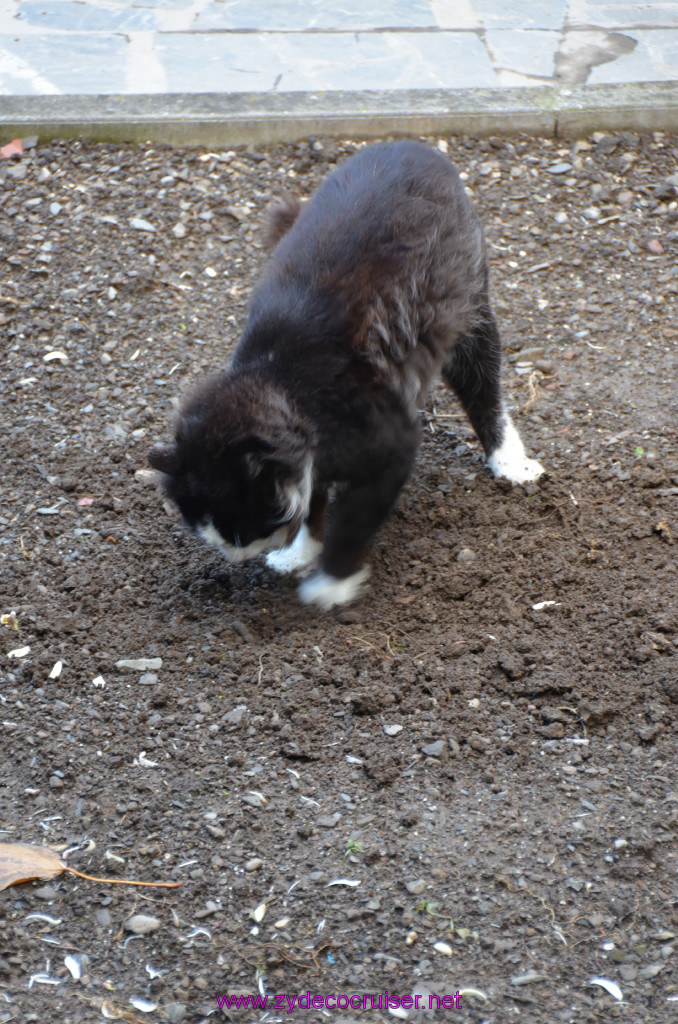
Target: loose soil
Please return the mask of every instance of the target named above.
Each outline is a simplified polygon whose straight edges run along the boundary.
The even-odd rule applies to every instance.
[[[257,225],[267,201],[288,189],[307,195],[357,144],[329,141],[226,153],[55,142],[0,165],[1,306],[3,334],[0,683],[2,840],[68,848],[67,863],[92,875],[183,882],[179,890],[139,889],[63,876],[3,892],[0,1021],[280,1021],[380,1022],[397,1019],[475,1022],[668,1022],[676,1019],[676,885],[678,641],[678,319],[677,137],[605,134],[572,143],[543,139],[433,139],[461,169],[487,228],[495,309],[504,333],[507,394],[529,451],[549,469],[536,486],[516,487],[491,479],[466,419],[442,386],[429,399],[417,469],[375,548],[370,594],[358,606],[324,615],[297,603],[294,580],[275,576],[260,562],[234,567],[186,533],[146,467],[147,449],[169,436],[174,398],[200,374],[228,363],[263,256]],[[215,993],[360,994],[387,990],[396,997],[462,995],[455,1010],[218,1009]],[[133,913],[156,919],[146,935],[125,929]],[[161,666],[124,670],[117,661],[161,658]],[[80,981],[63,964],[69,953],[81,963]]]

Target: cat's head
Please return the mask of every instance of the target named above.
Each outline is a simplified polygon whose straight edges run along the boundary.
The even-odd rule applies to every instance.
[[[148,455],[150,465],[162,473],[165,492],[177,506],[188,527],[236,563],[270,550],[280,549],[292,542],[308,513],[312,483],[312,456],[308,426],[302,416],[296,411],[283,393],[259,379],[226,373],[207,379],[184,403],[177,419],[173,444],[155,446]]]

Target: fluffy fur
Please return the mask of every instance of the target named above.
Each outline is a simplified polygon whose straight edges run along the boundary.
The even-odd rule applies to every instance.
[[[182,407],[173,445],[154,449],[149,462],[165,474],[167,492],[179,507],[188,525],[236,559],[259,553],[272,544],[288,548],[305,524],[304,534],[290,552],[269,556],[269,565],[281,571],[302,568],[320,554],[319,569],[301,584],[301,599],[326,608],[355,599],[369,574],[365,562],[374,536],[392,508],[412,468],[419,439],[418,411],[435,377],[441,374],[459,397],[484,448],[492,471],[517,482],[535,479],[543,469],[528,457],[502,402],[500,382],[500,339],[488,298],[488,273],[482,230],[455,169],[442,155],[414,142],[401,142],[365,148],[331,174],[308,205],[286,198],[271,211],[266,237],[276,246],[251,299],[249,316],[230,369],[205,381]]]

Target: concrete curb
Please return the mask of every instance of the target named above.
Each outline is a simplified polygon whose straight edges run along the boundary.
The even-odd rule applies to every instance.
[[[510,134],[579,137],[595,130],[678,131],[678,82],[559,88],[550,87],[494,90],[434,90],[367,92],[193,94],[122,96],[16,96],[1,99],[0,130],[3,139],[37,134],[42,140],[79,137],[112,142],[146,142],[217,147],[241,144],[270,144],[295,141],[314,135],[357,138],[391,135]]]

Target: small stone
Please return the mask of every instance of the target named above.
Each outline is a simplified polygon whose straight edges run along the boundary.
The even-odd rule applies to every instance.
[[[142,218],[134,217],[129,220],[129,223],[132,228],[136,230],[140,230],[148,232],[156,232],[156,228],[148,221]]]
[[[340,819],[340,815],[335,815],[331,816],[321,816],[316,819],[316,822],[319,827],[326,828],[334,828],[338,823]]]
[[[384,733],[388,736],[393,737],[399,734],[403,730],[403,726],[399,724],[394,724],[390,725],[385,725],[383,729]]]
[[[111,915],[107,908],[98,908],[95,914],[96,921],[99,925],[104,928],[110,927],[111,923]]]
[[[657,239],[653,239],[648,242],[647,248],[650,253],[656,255],[660,255],[664,253],[664,247],[661,242]]]
[[[186,1017],[187,1012],[187,1008],[185,1004],[177,1002],[174,1002],[164,1005],[163,1012],[170,1024],[182,1024]]]
[[[245,863],[244,868],[246,872],[253,872],[264,866],[264,860],[258,857],[254,857],[249,860]]]
[[[206,824],[205,828],[212,837],[216,839],[224,839],[226,836],[226,831],[218,825]]]
[[[565,727],[563,723],[559,722],[553,722],[541,728],[542,733],[545,737],[553,739],[559,739],[565,737]]]
[[[514,986],[519,986],[528,985],[537,982],[546,981],[546,976],[537,972],[532,971],[522,975],[516,975],[510,978],[510,984]]]
[[[553,164],[546,168],[547,172],[556,175],[564,174],[568,172],[574,170],[571,164],[564,162],[559,163]]]
[[[54,216],[58,215],[62,211],[62,206],[57,202],[52,202],[49,207],[50,214]]]
[[[622,979],[627,982],[634,981],[638,975],[638,968],[634,965],[625,963],[620,965],[619,970],[619,974]]]
[[[225,714],[222,719],[224,723],[232,725],[238,725],[242,722],[243,718],[247,712],[247,707],[244,705],[238,705],[238,706]]]
[[[447,736],[447,742],[448,746],[451,756],[455,757],[459,755],[460,751],[460,746],[457,740],[451,736]]]
[[[173,235],[178,239],[183,239],[186,235],[186,226],[181,222],[179,222],[173,226],[172,231]]]
[[[490,748],[491,744],[489,740],[478,732],[474,731],[468,736],[467,743],[475,752],[484,753]]]
[[[124,924],[124,929],[138,935],[142,935],[150,933],[160,928],[161,923],[158,918],[141,914],[136,914],[129,918]]]
[[[641,968],[638,972],[638,980],[648,980],[655,977],[665,968],[665,964],[651,964]]]
[[[457,561],[464,563],[469,563],[475,560],[477,556],[475,552],[471,549],[467,547],[463,547],[459,552],[457,556]]]
[[[413,895],[421,895],[426,889],[427,884],[425,880],[421,879],[416,879],[405,883],[405,886],[408,892]]]
[[[158,677],[156,673],[145,673],[140,676],[139,681],[139,685],[154,685],[158,682]]]
[[[240,222],[244,221],[250,216],[250,212],[247,207],[239,205],[229,205],[224,208],[224,212]]]
[[[122,659],[116,662],[115,666],[118,670],[139,672],[152,671],[156,671],[160,669],[163,663],[162,658],[156,657],[154,658]]]
[[[52,790],[58,790],[64,788],[65,784],[63,780],[57,776],[52,776],[49,780],[49,785]]]
[[[597,207],[592,206],[587,208],[583,212],[583,216],[587,219],[593,221],[600,219],[601,215],[601,210]]]
[[[441,757],[445,749],[445,742],[442,740],[438,740],[422,747],[422,752],[428,757]]]

